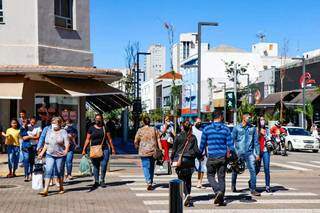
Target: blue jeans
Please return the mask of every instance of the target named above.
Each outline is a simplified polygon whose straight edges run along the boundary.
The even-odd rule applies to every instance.
[[[250,191],[255,191],[256,187],[256,180],[255,157],[253,153],[244,155],[237,156],[240,158],[244,159],[245,162],[248,169],[249,169],[250,177]],[[236,185],[237,174],[236,172],[232,172],[232,186],[235,187]]]
[[[9,145],[7,146],[8,162],[8,167],[11,174],[11,172],[15,173],[15,172],[18,167],[20,152],[20,147],[18,146]]]
[[[102,158],[91,158],[91,159],[93,166],[93,172],[95,183],[100,183],[98,182],[104,183],[105,181],[105,177],[108,163],[110,154],[110,152],[109,148],[104,148],[103,153],[104,153]],[[100,166],[101,168],[101,178],[100,175]],[[99,178],[100,176],[100,180]]]
[[[263,161],[264,170],[265,176],[265,183],[266,187],[270,187],[270,153],[267,151],[264,152],[260,154],[260,159],[259,164],[256,169],[256,174],[258,175],[259,171],[260,173],[261,165],[261,161]]]
[[[151,184],[153,183],[154,173],[155,165],[155,161],[153,157],[141,157],[143,171],[144,173],[145,180],[147,184]]]
[[[73,159],[74,155],[74,151],[69,151],[66,157],[66,163],[65,161],[67,171],[67,175],[71,176],[72,174]]]
[[[63,176],[63,175],[64,157],[55,157],[48,154],[46,156],[45,176],[45,178],[48,179],[55,177],[60,178],[64,177]]]
[[[30,175],[32,173],[35,160],[36,152],[36,146],[32,145],[31,147],[26,150],[22,150],[23,159],[24,171],[24,176],[26,177]]]

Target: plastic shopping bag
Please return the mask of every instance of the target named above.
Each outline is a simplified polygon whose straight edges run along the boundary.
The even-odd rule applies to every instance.
[[[92,172],[91,164],[90,163],[90,159],[85,155],[81,158],[80,163],[79,170],[82,175],[87,176],[91,176]]]
[[[32,178],[32,189],[35,190],[42,190],[43,188],[43,173],[33,173]]]

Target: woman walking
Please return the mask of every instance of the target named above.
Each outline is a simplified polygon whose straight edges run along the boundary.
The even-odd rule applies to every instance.
[[[112,151],[112,155],[116,153],[112,140],[109,129],[104,125],[103,117],[100,113],[95,116],[95,124],[89,128],[87,134],[85,143],[83,148],[82,155],[86,155],[86,148],[90,145],[90,157],[93,165],[94,183],[92,187],[92,190],[100,186],[104,188],[106,186],[105,181],[105,177],[108,163],[110,154],[110,147]],[[101,156],[97,155],[94,155],[94,153],[98,153],[102,151]],[[100,177],[100,170],[102,175]],[[101,166],[101,170],[100,169]]]
[[[66,122],[65,130],[67,131],[70,143],[70,147],[68,153],[66,157],[66,165],[67,173],[66,177],[65,177],[67,181],[73,179],[72,174],[73,161],[74,151],[78,145],[77,138],[78,133],[76,128],[73,125],[73,124],[72,120],[68,119]]]
[[[265,175],[265,179],[266,191],[267,193],[271,193],[270,184],[270,147],[272,146],[271,141],[268,141],[268,133],[266,127],[265,120],[263,116],[261,116],[258,120],[258,131],[259,135],[260,151],[260,161],[258,161],[256,171],[257,176],[260,171],[261,167],[261,161],[263,160],[264,171]]]
[[[170,120],[168,116],[166,116],[165,119],[164,123],[161,127],[160,129],[161,135],[161,143],[164,150],[164,156],[163,160],[168,162],[169,160],[170,162],[169,151],[169,147],[171,146],[169,145],[173,143],[173,137],[175,137],[174,125],[170,122]]]
[[[43,196],[47,196],[48,194],[50,179],[54,178],[55,174],[57,176],[59,184],[59,194],[64,194],[63,181],[63,171],[64,161],[69,149],[69,139],[66,130],[62,129],[62,118],[58,117],[53,117],[51,123],[51,128],[47,131],[45,139],[45,144],[41,152],[38,157],[40,160],[46,152],[45,186],[44,191],[38,194]]]
[[[20,151],[20,140],[19,142],[20,137],[20,133],[19,124],[17,119],[12,119],[10,125],[12,126],[6,130],[6,133],[2,133],[3,135],[6,139],[5,143],[7,146],[8,159],[8,163],[9,173],[8,172],[7,178],[9,178],[16,177],[16,173],[15,173],[18,167]]]
[[[22,120],[22,125],[20,129],[20,137],[22,138],[22,142],[21,149],[23,157],[24,173],[25,180],[23,181],[27,182],[31,180],[31,174],[33,169],[34,161],[32,161],[32,154],[33,154],[31,141],[30,141],[32,137],[28,135],[28,120]]]
[[[144,117],[143,120],[144,126],[137,131],[134,142],[136,148],[139,149],[139,154],[141,158],[143,171],[144,173],[145,180],[147,184],[147,190],[152,190],[153,188],[152,187],[154,175],[155,164],[154,153],[155,155],[157,149],[160,149],[162,152],[162,148],[160,140],[159,133],[155,128],[150,126],[150,118],[148,117]]]
[[[184,206],[192,206],[191,197],[190,195],[191,191],[192,174],[193,174],[195,166],[195,158],[201,159],[202,155],[199,150],[197,143],[197,139],[192,133],[192,126],[188,120],[183,122],[183,130],[176,138],[173,144],[173,148],[171,156],[172,164],[174,166],[176,166],[176,171],[178,178],[184,181],[184,191],[185,197],[184,202]]]

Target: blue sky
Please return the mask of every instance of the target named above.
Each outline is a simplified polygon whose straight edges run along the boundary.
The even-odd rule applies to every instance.
[[[278,42],[281,49],[285,39],[289,40],[289,55],[297,55],[313,49],[320,48],[320,1],[314,0],[248,0],[244,1],[236,0],[223,1],[211,0],[91,0],[91,48],[94,53],[94,62],[96,66],[103,68],[125,68],[124,49],[129,41],[139,41],[142,51],[146,50],[150,44],[159,43],[168,46],[167,34],[163,26],[164,21],[170,22],[175,28],[175,41],[178,41],[179,34],[185,32],[196,32],[198,21],[212,21],[219,22],[220,27],[208,28],[203,31],[204,36],[202,41],[207,42],[214,46],[221,44],[226,44],[245,49],[249,51],[253,43],[258,41],[256,34],[261,31],[265,33],[267,42]]]

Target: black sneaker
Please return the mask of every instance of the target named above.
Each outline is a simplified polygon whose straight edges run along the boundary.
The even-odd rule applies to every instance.
[[[224,201],[224,196],[222,192],[218,192],[214,200],[214,204],[222,205]]]
[[[232,192],[237,193],[238,192],[235,186],[231,186],[231,190]]]
[[[251,191],[251,195],[254,196],[261,196],[261,194],[259,192],[255,191]]]
[[[91,187],[89,190],[90,191],[92,191],[98,188],[99,187],[99,183],[97,182],[95,182]]]
[[[248,184],[249,189],[251,189],[251,183],[249,179]]]
[[[100,185],[102,188],[106,188],[107,186],[105,182],[103,180],[100,184]]]
[[[184,201],[184,206],[186,207],[190,207],[191,205],[191,196],[190,195],[186,195]]]
[[[272,191],[270,187],[266,187],[266,192],[268,193],[272,193]]]

